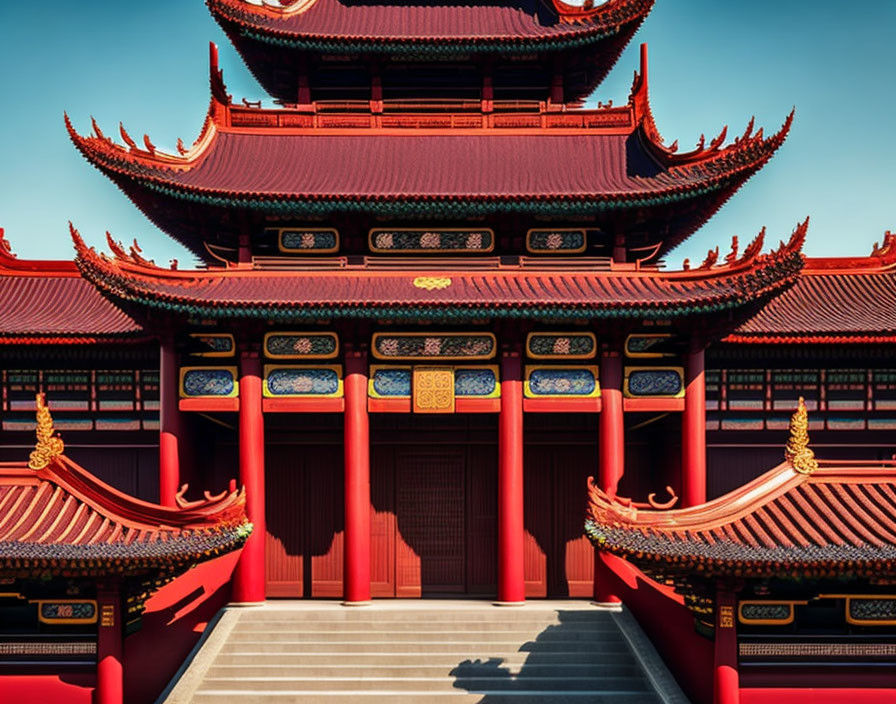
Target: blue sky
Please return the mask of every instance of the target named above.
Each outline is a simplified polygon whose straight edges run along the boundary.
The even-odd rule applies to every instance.
[[[696,260],[717,243],[725,247],[734,233],[746,240],[767,224],[771,243],[787,236],[799,219],[813,217],[806,252],[818,256],[867,254],[886,229],[896,229],[896,137],[896,93],[892,39],[896,25],[896,1],[870,0],[855,6],[832,0],[657,0],[656,8],[595,97],[620,103],[627,99],[640,41],[649,43],[652,106],[660,130],[669,143],[678,138],[683,149],[690,148],[704,131],[711,138],[726,124],[738,135],[753,114],[766,131],[777,129],[793,105],[797,114],[791,137],[770,164],[752,180],[711,221],[668,258],[675,268],[685,256]],[[179,136],[189,145],[198,134],[208,105],[207,41],[219,43],[226,83],[236,99],[265,97],[200,0],[157,0],[147,3],[45,1],[40,3],[0,2],[0,94],[3,98],[0,156],[0,222],[18,255],[29,258],[71,258],[66,222],[71,219],[90,243],[101,245],[106,228],[122,241],[137,237],[146,253],[161,263],[175,256],[186,262],[190,258],[153,225],[103,176],[87,164],[69,142],[61,116],[66,109],[81,132],[89,131],[91,113],[108,134],[115,134],[120,119],[138,141],[145,131],[161,149],[172,149]]]

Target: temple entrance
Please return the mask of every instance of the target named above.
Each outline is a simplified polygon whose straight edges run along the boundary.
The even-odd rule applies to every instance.
[[[372,592],[375,597],[403,597],[476,595],[495,596],[497,581],[497,514],[496,475],[497,451],[495,419],[488,416],[450,416],[428,417],[403,415],[375,417],[371,434],[372,556]]]

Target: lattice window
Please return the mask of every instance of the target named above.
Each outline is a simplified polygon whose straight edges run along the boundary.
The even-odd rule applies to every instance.
[[[43,372],[42,388],[46,395],[49,408],[53,410],[78,411],[89,411],[91,396],[91,375],[89,371],[52,370]]]
[[[764,410],[766,397],[766,373],[761,370],[728,370],[727,375],[727,410]]]
[[[872,373],[872,391],[875,410],[896,410],[896,370],[874,370]]]
[[[800,396],[805,399],[806,406],[809,411],[818,410],[820,397],[820,373],[816,371],[786,370],[771,371],[772,381],[772,409],[777,410],[791,410],[796,408]]]
[[[853,369],[851,370],[828,370],[825,374],[825,397],[827,411],[862,411],[866,410],[867,384],[867,374],[866,370]]]

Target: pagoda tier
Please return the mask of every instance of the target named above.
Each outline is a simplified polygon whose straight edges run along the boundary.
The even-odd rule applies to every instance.
[[[401,320],[509,318],[556,319],[680,318],[738,310],[761,303],[778,294],[795,281],[802,266],[801,248],[807,231],[808,220],[796,229],[788,242],[772,253],[760,254],[762,234],[742,253],[717,266],[712,254],[699,269],[671,272],[629,265],[596,270],[535,260],[508,267],[496,259],[436,264],[425,259],[380,261],[373,259],[362,265],[349,265],[343,257],[288,270],[271,270],[234,267],[188,271],[163,269],[124,253],[117,244],[115,259],[94,252],[72,228],[79,270],[102,292],[117,301],[193,317],[225,319],[237,318],[282,321],[340,318]]]
[[[29,261],[16,258],[0,230],[0,300],[4,301],[0,315],[0,345],[27,344],[82,344],[110,342],[118,343],[145,340],[147,336],[140,325],[98,293],[96,289],[83,279],[73,261]]]
[[[67,575],[173,575],[195,564],[240,547],[251,530],[246,517],[244,492],[231,491],[191,503],[180,500],[178,507],[163,507],[135,499],[102,482],[65,456],[62,440],[53,434],[52,419],[40,396],[38,407],[37,444],[28,463],[0,463],[0,571],[33,570]]]
[[[199,256],[212,261],[207,245],[233,250],[271,225],[331,226],[340,218],[344,231],[365,232],[365,228],[425,220],[430,228],[470,223],[464,219],[483,217],[501,242],[510,242],[532,227],[581,226],[600,229],[614,258],[631,261],[658,257],[685,239],[771,158],[786,137],[792,121],[792,113],[780,131],[768,138],[749,127],[742,137],[723,147],[726,130],[707,145],[702,138],[696,151],[677,153],[677,145],[663,146],[647,102],[646,52],[628,106],[552,113],[536,106],[529,111],[409,114],[276,110],[235,106],[230,102],[212,58],[212,107],[202,135],[193,148],[178,155],[162,154],[146,136],[141,148],[121,129],[127,147],[116,144],[96,127],[94,136],[80,136],[65,117],[73,141],[89,161],[110,177],[157,224]],[[510,244],[502,244],[496,254],[518,254]],[[347,254],[366,252],[358,246]]]
[[[896,343],[896,235],[887,232],[881,246],[876,246],[870,257],[832,258],[807,258],[805,267],[796,285],[763,308],[751,319],[739,327],[726,341],[734,343],[817,344],[862,343]]]
[[[258,80],[271,95],[287,103],[302,103],[312,99],[342,99],[363,96],[374,99],[378,90],[386,97],[418,99],[429,91],[432,97],[496,98],[553,100],[559,103],[575,101],[585,97],[604,78],[651,9],[655,0],[608,0],[589,9],[568,5],[560,0],[490,0],[483,2],[410,3],[403,0],[386,0],[376,3],[353,0],[299,0],[278,5],[235,0],[207,0],[207,5]]]

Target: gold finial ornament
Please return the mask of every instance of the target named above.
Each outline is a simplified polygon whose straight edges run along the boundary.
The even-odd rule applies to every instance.
[[[36,398],[37,408],[37,425],[36,432],[37,440],[34,451],[30,454],[28,466],[34,470],[39,470],[48,466],[52,460],[61,455],[64,450],[63,439],[54,433],[53,419],[46,403],[44,393],[39,393]]]
[[[813,473],[819,467],[813,451],[809,447],[808,422],[808,414],[803,397],[799,397],[798,409],[793,414],[790,423],[790,437],[785,448],[785,458],[797,472],[808,475]]]

